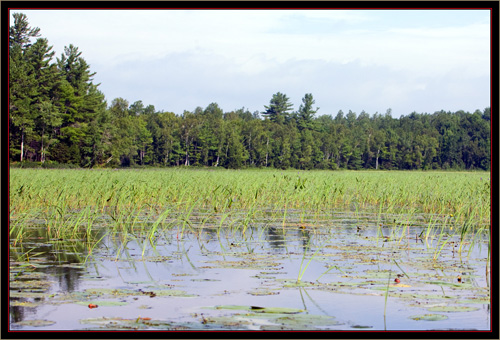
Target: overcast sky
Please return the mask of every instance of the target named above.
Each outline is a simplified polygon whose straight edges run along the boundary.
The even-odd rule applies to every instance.
[[[384,113],[391,107],[393,118],[415,111],[421,113],[464,110],[470,112],[490,106],[490,12],[486,10],[22,10],[27,16],[31,27],[39,27],[58,57],[69,44],[77,46],[93,72],[98,73],[94,77],[109,104],[114,98],[121,97],[132,103],[141,99],[145,105],[153,104],[158,111],[171,111],[177,114],[216,102],[226,112],[244,107],[252,112],[263,111],[274,93],[283,92],[289,97],[297,110],[305,93],[312,93],[319,110],[317,115],[328,114],[336,115],[339,110],[370,113]]]

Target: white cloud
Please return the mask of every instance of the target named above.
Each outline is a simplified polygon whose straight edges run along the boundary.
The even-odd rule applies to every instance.
[[[320,110],[317,114],[336,114],[340,108],[346,112],[350,109],[358,113],[364,110],[369,113],[382,112],[391,107],[395,115],[411,113],[413,111],[431,113],[439,109],[454,110],[462,109],[472,111],[489,105],[488,77],[467,78],[476,90],[471,92],[468,83],[461,74],[449,74],[441,76],[427,76],[409,77],[387,67],[373,66],[362,66],[358,61],[345,64],[322,61],[290,61],[282,63],[272,60],[261,58],[262,63],[266,64],[267,68],[257,72],[248,73],[240,70],[238,65],[229,58],[222,58],[216,55],[200,53],[193,55],[186,53],[179,53],[140,65],[130,61],[112,68],[102,65],[98,67],[108,68],[106,72],[97,72],[108,101],[121,96],[132,102],[140,99],[146,104],[153,104],[156,108],[174,112],[179,114],[186,110],[193,110],[197,106],[204,107],[212,102],[216,102],[227,112],[244,106],[251,111],[262,111],[274,93],[279,91],[288,95],[297,110],[305,93],[312,93]]]
[[[109,101],[116,97],[123,97],[132,102],[140,99],[146,104],[154,104],[157,109],[171,110],[177,113],[216,101],[227,111],[244,106],[252,110],[262,110],[274,92],[285,92],[292,99],[297,109],[303,94],[310,92],[314,95],[321,114],[334,114],[341,108],[346,111],[384,112],[389,107],[407,114],[413,110],[427,112],[453,106],[471,110],[489,105],[490,39],[489,21],[482,16],[467,19],[478,12],[393,11],[285,10],[253,10],[193,11],[189,10],[119,11],[25,11],[31,25],[40,27],[43,36],[48,38],[58,56],[70,42],[78,47],[89,64]],[[459,14],[461,20],[453,20]]]

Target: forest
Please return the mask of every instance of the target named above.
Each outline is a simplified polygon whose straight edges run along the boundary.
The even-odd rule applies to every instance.
[[[16,13],[9,34],[9,151],[10,167],[21,167],[35,164],[46,167],[161,167],[180,166],[233,168],[326,169],[372,169],[395,170],[431,169],[490,170],[490,108],[478,109],[473,113],[461,111],[453,112],[443,110],[432,113],[412,112],[393,119],[390,108],[384,113],[340,112],[319,115],[313,94],[305,93],[300,107],[296,111],[285,93],[272,93],[269,103],[263,103],[263,110],[252,112],[244,108],[225,111],[215,102],[178,115],[167,111],[157,111],[153,105],[146,105],[140,100],[130,103],[125,98],[116,98],[108,102],[93,79],[95,75],[77,47],[70,44],[58,58],[47,40],[41,37],[40,28],[31,28],[25,14]]]

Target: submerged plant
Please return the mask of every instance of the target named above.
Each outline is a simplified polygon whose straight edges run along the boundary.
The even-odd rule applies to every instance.
[[[386,311],[388,298],[389,292],[390,283],[392,272],[392,270],[389,271],[388,281],[386,287],[385,295],[384,312],[384,320],[386,316]]]
[[[316,256],[317,254],[321,249],[321,247],[318,247],[318,248],[310,258],[306,265],[304,266],[303,266],[307,250],[310,249],[310,245],[311,239],[309,239],[305,249],[304,248],[301,264],[299,269],[299,273],[297,278],[297,282],[300,282],[305,272],[312,261]]]

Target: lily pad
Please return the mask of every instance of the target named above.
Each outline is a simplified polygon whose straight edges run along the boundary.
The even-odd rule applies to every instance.
[[[93,296],[104,297],[102,296],[111,297],[125,297],[134,296],[149,295],[150,297],[163,296],[189,297],[194,297],[198,295],[189,294],[182,290],[166,289],[153,290],[149,291],[121,289],[97,288],[95,289],[88,289],[83,293],[83,297],[88,296]]]
[[[432,284],[434,284],[444,286],[459,287],[464,288],[468,288],[472,285],[468,284],[458,283],[453,283],[441,281],[425,281],[425,283]]]
[[[12,290],[9,294],[11,299],[12,298],[37,298],[41,299],[49,297],[52,297],[46,294],[48,293],[38,292],[22,292],[24,291],[14,292]]]
[[[459,306],[436,306],[434,307],[428,308],[429,311],[436,312],[466,312],[479,310],[479,309],[475,307]]]
[[[9,304],[11,304],[11,306],[31,307],[36,307],[40,305],[41,304],[40,302],[36,303],[37,302],[21,301],[13,301]]]
[[[268,313],[291,314],[300,313],[305,311],[301,309],[292,308],[278,307],[265,307],[251,306],[250,309],[255,312],[260,313]]]
[[[11,282],[9,286],[10,286],[11,289],[20,289],[39,288],[49,288],[52,284],[52,283],[48,281],[38,280],[27,280],[25,281],[17,281]]]
[[[249,310],[249,306],[237,305],[220,305],[213,308],[218,309],[236,310]],[[211,307],[206,307],[209,308]]]
[[[137,291],[125,289],[121,289],[101,288],[94,288],[92,289],[88,289],[83,292],[84,295],[90,295],[101,296],[105,295],[118,296],[127,296],[136,295],[140,294]]]
[[[48,274],[42,272],[34,271],[30,271],[33,269],[29,268],[28,269],[24,268],[12,268],[11,266],[10,272],[13,273],[17,273],[21,272],[21,274],[16,277],[17,280],[26,279],[42,279],[47,278]]]
[[[199,295],[192,294],[188,294],[187,292],[180,290],[169,289],[166,289],[162,290],[155,290],[151,292],[157,296],[166,296],[185,297],[195,297]]]
[[[91,324],[101,326],[106,329],[131,329],[135,330],[149,328],[142,321],[140,318],[136,319],[125,319],[117,317],[118,318],[109,318],[104,317],[100,318],[96,318],[82,319],[81,318],[80,323],[85,324]]]
[[[277,295],[281,293],[277,291],[267,290],[256,290],[254,291],[248,292],[248,294],[256,296]]]
[[[291,314],[304,312],[304,310],[300,309],[293,308],[279,307],[267,307],[253,306],[231,305],[218,305],[220,306],[215,306],[215,309],[241,310],[245,310],[254,312],[259,313],[268,313]]]
[[[283,287],[287,288],[304,287],[309,287],[317,285],[313,282],[302,281],[298,281],[295,279],[280,279],[276,280],[279,281],[283,282]]]
[[[215,323],[228,328],[235,329],[240,329],[245,328],[249,329],[272,330],[320,330],[326,325],[330,326],[340,324],[334,317],[322,315],[280,313],[284,310],[286,311],[289,309],[279,308],[273,308],[273,313],[256,313],[236,314],[231,316],[215,317],[209,317],[204,320],[206,323],[211,325]]]
[[[329,326],[342,324],[333,317],[325,315],[303,314],[296,314],[290,315],[280,317],[274,320],[275,321],[280,324],[290,326],[294,329],[300,329],[306,326],[313,326],[315,327],[328,325]]]
[[[424,314],[422,315],[409,316],[411,317],[409,318],[417,321],[439,321],[448,319],[448,316],[440,314]]]
[[[203,279],[191,279],[191,281],[197,281],[201,282],[210,281],[222,281],[220,280],[216,279],[212,279],[204,278],[206,279],[201,278]]]
[[[244,320],[239,317],[239,315],[235,315],[237,316],[229,316],[213,317],[203,318],[202,323],[203,324],[218,325],[225,328],[230,328],[239,329],[243,328],[242,325],[245,329],[249,327],[247,326],[253,324],[248,320]]]
[[[472,304],[489,304],[491,303],[490,299],[465,299],[463,300],[454,301],[457,303]]]
[[[26,326],[39,327],[43,327],[53,325],[57,322],[47,320],[39,319],[35,320],[25,320],[15,323],[14,324],[14,325],[19,326]]]
[[[96,305],[100,307],[109,306],[123,306],[129,304],[126,302],[113,301],[103,300],[95,300],[91,301],[85,302],[81,301],[76,303],[79,305],[83,305],[87,306],[90,304]]]

